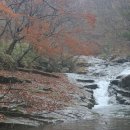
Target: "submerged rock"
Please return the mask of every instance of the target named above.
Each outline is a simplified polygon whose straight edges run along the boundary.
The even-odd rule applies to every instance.
[[[95,81],[90,79],[86,80],[87,79],[77,79],[78,82],[83,82],[90,83],[94,83]]]
[[[119,80],[117,79],[113,80],[110,82],[110,83],[114,85],[118,85],[119,84]]]
[[[114,59],[113,62],[120,63],[124,63],[130,61],[126,58],[116,58],[118,59]]]
[[[93,89],[97,89],[98,87],[98,85],[96,84],[92,84],[88,85],[85,85],[84,88]]]

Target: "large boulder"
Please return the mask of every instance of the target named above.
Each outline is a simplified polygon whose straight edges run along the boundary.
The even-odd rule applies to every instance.
[[[109,91],[109,96],[112,97],[112,101],[114,96],[116,100],[119,104],[121,104],[130,105],[130,74],[126,75],[117,76],[119,77],[114,80],[110,82],[112,83],[110,83],[108,93]]]
[[[117,79],[113,80],[110,82],[110,83],[114,85],[118,85],[119,84],[119,80]]]
[[[123,63],[128,62],[130,61],[126,58],[121,58],[119,57],[117,58],[111,61],[113,61],[113,62],[122,64]]]
[[[119,83],[119,87],[124,88],[126,90],[130,90],[130,75],[129,75],[122,77]]]

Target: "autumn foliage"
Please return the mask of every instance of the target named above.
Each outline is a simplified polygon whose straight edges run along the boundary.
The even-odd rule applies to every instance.
[[[88,25],[92,29],[94,29],[96,22],[96,16],[90,12],[83,13],[73,10],[67,6],[73,4],[74,0],[18,0],[0,0],[0,42],[3,41],[7,44],[7,48],[2,52],[3,56],[6,52],[7,57],[12,58],[13,63],[14,69],[21,67],[25,67],[20,64],[21,61],[30,50],[35,50],[36,54],[40,55],[39,59],[44,57],[49,63],[46,68],[51,66],[50,72],[56,72],[61,67],[61,63],[66,68],[66,63],[71,62],[77,58],[72,57],[79,55],[91,55],[99,53],[99,45],[94,41],[83,40],[80,36],[84,32],[82,26],[79,26],[80,22],[82,21]],[[60,75],[60,79],[57,80],[53,78],[31,73],[16,71],[12,74],[10,71],[0,70],[0,75],[7,77],[16,77],[21,80],[26,82],[11,84],[13,83],[1,84],[0,95],[4,95],[1,99],[0,107],[6,107],[4,106],[12,107],[12,104],[17,104],[18,108],[23,108],[27,113],[31,113],[43,111],[52,111],[66,107],[73,103],[73,99],[72,94],[78,92],[83,96],[79,89],[78,89],[71,84],[69,82],[63,75]],[[16,63],[15,63],[12,55],[17,45],[23,44],[29,44],[29,47],[18,58],[16,55]],[[69,65],[67,69],[74,69],[73,65]],[[0,115],[0,120],[4,120],[4,115]],[[4,63],[4,57],[1,59],[7,68],[7,64]],[[31,62],[38,58],[36,57]],[[64,62],[64,57],[67,62]],[[55,67],[58,63],[58,67],[56,68]],[[27,82],[28,79],[31,82]],[[35,67],[39,69],[36,65]]]
[[[90,12],[86,12],[86,14],[76,14],[71,10],[67,9],[66,4],[70,4],[68,3],[64,0],[60,0],[62,1],[56,0],[54,1],[36,0],[25,1],[21,0],[16,0],[12,1],[2,0],[0,3],[0,16],[4,22],[5,24],[0,25],[1,30],[2,30],[1,34],[1,38],[5,36],[9,38],[12,42],[10,46],[11,46],[7,51],[8,54],[11,54],[15,45],[19,42],[22,41],[26,42],[32,45],[40,54],[48,56],[48,57],[60,55],[61,53],[65,52],[76,55],[80,54],[85,55],[95,54],[95,49],[93,52],[93,48],[97,48],[97,53],[99,50],[98,45],[94,42],[83,41],[80,39],[75,37],[74,35],[78,35],[78,30],[82,31],[83,30],[78,27],[76,28],[69,24],[72,19],[84,19],[89,26],[93,28],[95,27],[96,20],[96,16]]]
[[[14,104],[18,106],[16,107],[19,109],[23,109],[28,113],[32,114],[34,112],[52,111],[66,107],[73,103],[73,97],[70,95],[73,93],[77,92],[77,93],[82,95],[82,94],[79,89],[70,83],[69,82],[65,76],[61,75],[58,75],[61,77],[57,79],[50,77],[42,76],[38,74],[31,74],[30,76],[30,73],[22,72],[17,71],[17,72],[13,74],[13,77],[16,77],[21,80],[29,79],[27,80],[31,82],[29,83],[25,82],[21,83],[17,83],[11,84],[7,83],[3,84],[0,83],[1,87],[0,92],[0,94],[6,94],[5,98],[2,99],[0,103],[0,107],[7,107],[5,106],[11,107],[13,103]],[[12,73],[11,73],[8,71],[2,71],[0,69],[0,76],[11,77]],[[8,91],[7,85],[10,86]],[[0,116],[0,122],[1,120],[1,114]]]

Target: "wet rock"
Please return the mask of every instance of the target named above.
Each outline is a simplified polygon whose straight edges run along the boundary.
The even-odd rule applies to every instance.
[[[110,84],[108,88],[108,91],[109,97],[115,96],[116,95],[116,91],[115,87],[117,86],[115,86],[111,84]]]
[[[84,106],[71,107],[67,107],[67,108],[63,110],[59,110],[55,112],[58,113],[60,116],[60,114],[65,117],[72,120],[83,119],[87,119],[91,118],[91,120],[93,116],[93,112],[88,109],[84,103],[84,105],[82,104]]]
[[[89,100],[88,107],[90,109],[92,109],[96,104],[96,102],[94,97],[93,94]]]
[[[87,74],[87,71],[85,67],[77,67],[75,71],[75,73],[80,74]]]
[[[125,97],[129,97],[130,99],[130,91],[127,91],[123,89],[117,88],[115,88],[115,92],[116,90],[117,94],[120,94]]]
[[[76,66],[81,67],[87,67],[88,65],[87,61],[83,58],[81,57],[79,58],[78,59],[76,63]]]
[[[31,81],[29,80],[23,80],[19,79],[16,77],[10,77],[0,76],[0,83],[2,84],[11,83],[15,84],[16,83],[31,83]]]
[[[89,67],[90,65],[90,64],[83,62],[75,64],[80,67]]]
[[[116,79],[120,79],[124,76],[122,75],[120,75],[116,77]]]
[[[130,56],[127,56],[126,58],[130,63]]]
[[[96,105],[95,101],[91,102],[87,105],[87,108],[91,109],[95,106],[93,105]]]
[[[80,98],[83,102],[86,98],[85,96],[81,96]]]
[[[78,82],[83,82],[90,83],[94,83],[94,80],[89,79],[91,80],[79,79],[77,79]]]
[[[123,88],[127,90],[130,90],[130,75],[126,75],[128,76],[124,76],[119,83],[119,87]]]
[[[19,110],[18,111],[16,107],[16,109],[6,108],[0,108],[0,113],[4,114],[6,116],[6,120],[2,122],[5,126],[6,124],[11,125],[19,125],[26,126],[37,127],[41,125],[45,125],[47,124],[54,123],[60,119],[58,118],[56,118],[52,116],[51,118],[50,113],[50,112],[45,113],[47,114],[47,116],[41,115],[43,114],[39,115],[37,111],[37,113],[31,113],[23,112]]]
[[[79,57],[75,65],[75,67],[73,72],[74,72],[78,74],[86,74],[87,72],[86,67],[87,69],[88,64],[86,60],[84,58],[80,57],[80,59]]]
[[[4,125],[3,126],[3,127],[6,126],[8,126],[8,128],[12,128],[14,126],[20,126],[17,128],[23,128],[21,127],[25,128],[23,129],[33,127],[37,127],[41,124],[37,121],[31,120],[32,119],[27,119],[19,117],[6,117],[8,118],[4,121],[0,123],[0,126]]]
[[[119,77],[119,75],[115,80],[111,81],[111,83],[108,90],[109,94],[109,96],[114,97],[115,97],[115,98],[119,104],[130,105],[130,75],[125,75],[127,76],[123,76]]]
[[[62,67],[61,73],[65,73],[69,72],[69,68],[68,67],[64,67],[63,69]]]
[[[88,107],[90,106],[88,105],[92,103],[87,104],[88,103],[82,103],[79,105],[90,109],[93,107]]]
[[[90,109],[92,109],[94,107],[93,103],[89,103],[86,107]]]
[[[98,87],[98,85],[96,84],[92,84],[84,86],[84,88],[95,89],[99,88]]]
[[[0,76],[0,83],[4,84],[7,83],[21,83],[23,82],[15,77],[8,77]]]
[[[125,58],[118,58],[114,60],[113,61],[113,62],[122,63],[128,62],[129,60]]]
[[[93,76],[98,76],[96,77],[100,76],[101,77],[106,76],[106,73],[102,72],[96,72],[98,73],[93,73]]]
[[[93,94],[93,90],[91,89],[87,89],[86,87],[85,91],[90,92],[92,94]]]
[[[116,98],[119,103],[122,104],[126,105],[130,105],[130,99],[125,97],[120,94],[117,94]]]
[[[118,85],[119,84],[119,80],[117,79],[113,80],[110,82],[110,83],[114,85]]]

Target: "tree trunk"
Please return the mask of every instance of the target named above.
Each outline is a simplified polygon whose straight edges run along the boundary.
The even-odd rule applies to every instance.
[[[6,54],[7,54],[11,55],[14,49],[17,42],[15,39],[10,45],[8,49],[6,50]]]
[[[28,52],[33,48],[29,46],[27,50],[25,50],[25,51],[21,57],[17,60],[17,63],[19,66],[22,60],[25,56],[27,53],[28,55]]]
[[[56,78],[60,78],[60,76],[53,73],[45,72],[34,69],[30,69],[22,68],[18,67],[17,70],[20,71],[30,73],[39,74],[45,76]]]

